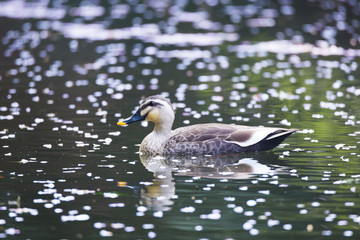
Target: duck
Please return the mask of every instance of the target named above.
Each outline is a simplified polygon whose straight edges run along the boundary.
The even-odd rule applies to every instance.
[[[120,126],[126,126],[132,123],[146,120],[154,123],[153,131],[142,140],[139,150],[140,154],[151,155],[216,155],[235,154],[245,152],[254,152],[271,150],[282,142],[289,136],[299,129],[290,129],[270,127],[264,127],[237,125],[218,123],[209,123],[190,125],[171,130],[175,119],[175,114],[174,109],[170,101],[161,95],[154,95],[148,97],[142,101],[135,113],[130,117],[116,124]]]

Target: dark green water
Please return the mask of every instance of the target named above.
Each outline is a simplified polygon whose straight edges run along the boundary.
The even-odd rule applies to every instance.
[[[360,199],[359,194],[360,172],[360,118],[359,29],[360,1],[232,1],[228,0],[186,1],[110,1],[0,1],[0,238],[23,239],[220,239],[360,239]],[[130,116],[142,97],[160,93],[170,99],[176,107],[175,127],[198,123],[213,122],[301,129],[279,146],[270,152],[196,158],[144,159],[136,153],[142,140],[151,130],[152,124],[141,123],[124,128],[115,125],[118,120]]]

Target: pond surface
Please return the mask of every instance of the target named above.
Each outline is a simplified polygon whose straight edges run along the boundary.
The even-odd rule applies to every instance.
[[[244,239],[360,239],[360,68],[360,4],[358,0],[336,1],[245,1],[217,0],[165,1],[25,1],[0,1],[0,62],[0,238],[35,239]],[[130,116],[142,98],[153,94],[161,94],[169,98],[176,108],[175,127],[198,123],[213,122],[300,129],[282,144],[269,152],[220,156],[160,158],[146,158],[137,154],[139,144],[153,126],[144,122],[124,128],[115,125],[118,120]]]

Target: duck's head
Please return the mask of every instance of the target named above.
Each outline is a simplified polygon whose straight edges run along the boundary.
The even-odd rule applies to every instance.
[[[162,96],[158,95],[154,95],[147,98],[141,103],[135,114],[128,118],[123,121],[117,123],[117,125],[126,125],[135,122],[145,120],[153,122],[157,125],[170,125],[170,129],[174,119],[174,111],[172,106],[169,100],[168,100]]]

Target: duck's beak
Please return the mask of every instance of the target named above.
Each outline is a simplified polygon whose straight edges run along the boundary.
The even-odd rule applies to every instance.
[[[131,123],[140,121],[145,120],[145,117],[143,116],[141,116],[139,109],[134,115],[128,118],[123,121],[117,123],[118,126],[126,126],[126,125]]]

